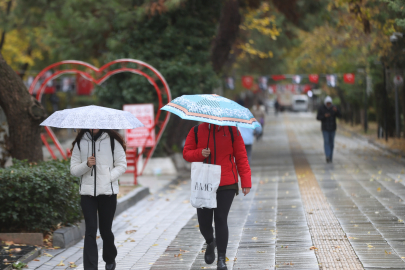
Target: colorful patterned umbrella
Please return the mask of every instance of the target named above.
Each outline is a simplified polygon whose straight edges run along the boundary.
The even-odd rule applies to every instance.
[[[177,115],[183,119],[189,120],[200,121],[222,126],[233,126],[251,128],[253,129],[260,125],[249,110],[233,101],[215,94],[208,94],[204,95],[184,95],[173,100],[168,104],[161,108]]]

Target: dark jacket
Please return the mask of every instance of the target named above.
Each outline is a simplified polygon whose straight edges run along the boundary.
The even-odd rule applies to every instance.
[[[198,146],[195,139],[194,127],[192,128],[187,136],[183,152],[184,159],[189,162],[202,162],[206,159],[202,154],[202,150],[207,147],[208,137],[210,135],[209,146],[211,153],[212,164],[221,165],[221,175],[220,186],[232,185],[233,184],[238,183],[238,172],[240,176],[242,188],[251,188],[251,172],[243,139],[236,127],[232,127],[234,141],[232,144],[231,135],[228,126],[218,128],[218,126],[210,125],[211,132],[209,132],[209,123],[201,123],[198,128]]]
[[[336,121],[336,117],[340,118],[341,114],[339,110],[333,111],[335,110],[332,109],[336,107],[332,105],[329,109],[326,105],[323,105],[323,106],[319,108],[317,115],[317,120],[320,120],[322,124],[321,125],[321,129],[324,131],[336,131],[336,126],[337,128]],[[326,118],[325,114],[330,114],[330,116]]]

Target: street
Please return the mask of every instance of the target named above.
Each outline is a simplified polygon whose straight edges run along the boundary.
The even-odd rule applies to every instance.
[[[246,196],[240,193],[234,200],[228,219],[230,234],[227,255],[229,269],[405,269],[405,181],[404,160],[391,155],[348,133],[338,129],[336,136],[333,163],[327,165],[323,151],[323,143],[320,124],[312,113],[284,113],[277,116],[268,115],[262,140],[254,144],[252,168],[252,191]],[[149,196],[114,219],[113,230],[118,251],[117,270],[136,269],[177,269],[216,269],[216,263],[209,265],[204,264],[204,240],[200,234],[195,210],[189,203],[189,179],[183,180]],[[29,269],[71,269],[68,264],[73,261],[79,270],[83,269],[82,262],[83,240],[71,248],[45,251],[50,255],[44,255],[28,264]],[[99,269],[106,267],[99,250]],[[97,242],[102,249],[101,237]],[[62,260],[65,266],[57,266]]]

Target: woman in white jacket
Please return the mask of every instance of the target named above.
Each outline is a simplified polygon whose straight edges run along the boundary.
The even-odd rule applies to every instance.
[[[94,142],[92,142],[91,130],[83,129],[78,134],[75,140],[72,144],[71,170],[71,174],[80,178],[80,183],[81,205],[85,221],[86,227],[83,256],[84,270],[98,270],[98,251],[96,239],[97,227],[97,212],[99,217],[99,223],[100,233],[103,240],[103,260],[105,261],[107,270],[114,270],[116,266],[115,259],[117,255],[117,250],[114,243],[114,236],[111,229],[117,203],[117,195],[119,191],[118,178],[125,172],[127,167],[125,150],[126,148],[123,138],[116,132],[112,130],[93,130]],[[94,143],[94,155],[92,155],[92,143]]]

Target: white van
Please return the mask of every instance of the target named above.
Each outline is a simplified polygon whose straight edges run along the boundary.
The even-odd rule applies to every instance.
[[[308,96],[306,95],[293,95],[291,99],[292,102],[291,107],[292,111],[307,111],[308,109],[309,103]]]

